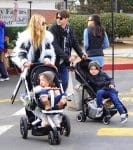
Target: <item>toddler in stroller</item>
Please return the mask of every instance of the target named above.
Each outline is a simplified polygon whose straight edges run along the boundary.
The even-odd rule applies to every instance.
[[[81,69],[79,66],[83,68],[82,64],[87,66],[84,66],[84,78],[82,75],[80,70],[80,72],[76,71],[77,78],[83,85],[83,95],[85,90],[88,92],[91,97],[87,98],[85,101],[84,96],[85,95],[82,96],[83,100],[83,112],[78,115],[77,119],[80,121],[82,121],[86,119],[86,116],[93,119],[98,118],[103,119],[103,121],[105,124],[109,124],[110,122],[110,118],[114,115],[115,115],[117,111],[120,113],[121,119],[121,123],[123,123],[127,121],[127,110],[118,97],[118,92],[116,91],[114,82],[106,73],[102,71],[100,67],[97,63],[97,62],[92,61],[88,60],[85,62],[80,62],[77,66],[77,70]],[[108,97],[108,100],[103,102],[103,99],[107,99]],[[111,102],[112,105],[107,105]],[[85,111],[85,106],[87,106]],[[88,99],[89,101],[89,102],[87,101]]]
[[[41,65],[36,65],[32,66],[30,71],[28,75],[30,76],[32,86],[33,86],[32,91],[28,90],[27,84],[24,85],[26,85],[26,94],[28,94],[24,97],[21,97],[21,99],[24,103],[27,110],[31,111],[35,116],[29,127],[27,115],[26,117],[22,117],[20,121],[20,130],[23,138],[27,138],[28,133],[28,129],[32,131],[32,135],[37,136],[39,136],[48,135],[48,139],[50,144],[59,144],[61,139],[60,135],[64,134],[65,136],[69,136],[70,132],[70,121],[69,119],[63,112],[66,105],[66,97],[62,89],[62,86],[60,81],[58,78],[58,74],[55,68],[54,68],[40,64]],[[25,82],[26,83],[26,79]]]

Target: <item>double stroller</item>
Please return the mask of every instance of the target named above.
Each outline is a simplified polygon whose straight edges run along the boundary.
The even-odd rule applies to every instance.
[[[82,89],[82,110],[77,116],[77,121],[81,122],[85,122],[87,117],[94,120],[101,121],[105,124],[108,125],[110,123],[110,119],[117,113],[117,110],[113,104],[111,100],[108,96],[104,97],[103,104],[103,111],[99,117],[96,117],[97,110],[96,97],[96,93],[93,88],[91,86],[87,77],[88,71],[88,66],[91,61],[92,60],[86,59],[88,60],[83,60],[77,63],[75,67],[75,76],[77,81],[80,82]],[[125,112],[127,112],[127,111],[124,105]]]
[[[43,109],[39,96],[33,92],[32,93],[29,89],[29,83],[27,83],[26,76],[28,75],[29,78],[31,83],[32,88],[34,88],[37,84],[38,86],[38,75],[41,73],[47,72],[51,72],[54,76],[54,81],[56,85],[60,90],[60,92],[63,92],[62,84],[60,80],[59,81],[58,73],[55,68],[49,67],[51,66],[46,66],[43,64],[33,64],[31,68],[28,70],[22,73],[11,98],[13,104],[17,93],[19,89],[22,82],[23,80],[25,85],[26,93],[25,91],[26,94],[24,98],[25,106],[26,110],[30,111],[35,116],[32,118],[32,122],[29,124],[27,115],[20,118],[20,132],[22,136],[22,138],[26,139],[28,135],[28,131],[31,130],[31,134],[34,136],[43,136],[48,135],[48,138],[49,144],[53,145],[60,144],[61,140],[61,135],[68,136],[70,135],[71,127],[69,118],[64,113],[64,109],[58,109],[60,110],[54,109],[47,111]],[[42,120],[42,115],[45,115],[46,119],[47,117],[48,126],[43,127],[41,126]],[[60,126],[57,127],[55,120],[54,121],[54,116],[56,116],[57,114],[60,119]],[[35,110],[38,109],[41,111],[40,116],[36,115]],[[49,97],[50,102],[51,104],[51,108],[54,103],[53,99]]]

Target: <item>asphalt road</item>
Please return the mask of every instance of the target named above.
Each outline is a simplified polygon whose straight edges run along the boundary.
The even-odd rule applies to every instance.
[[[56,146],[56,145],[52,146],[48,144],[47,136],[39,137],[32,136],[29,131],[28,139],[26,140],[22,139],[20,134],[19,127],[19,121],[22,114],[14,115],[19,112],[23,107],[20,101],[16,101],[13,105],[10,102],[10,98],[16,83],[18,79],[18,76],[11,76],[9,81],[4,82],[0,82],[0,150],[28,150],[30,149],[35,150],[39,149],[40,150],[57,150],[55,149],[62,150],[114,150],[112,149],[119,150],[132,150],[133,144],[133,88],[132,82],[133,80],[133,71],[116,71],[115,74],[116,85],[120,92],[120,96],[129,110],[129,117],[128,121],[125,125],[120,124],[120,119],[119,115],[114,116],[111,121],[110,125],[105,125],[101,122],[96,122],[92,120],[88,119],[84,123],[75,121],[76,115],[80,112],[72,110],[70,111],[68,107],[65,112],[69,117],[71,121],[72,128],[70,137],[66,137],[62,136],[62,140],[60,145]],[[18,95],[24,90],[22,86]],[[17,98],[18,99],[19,95]]]

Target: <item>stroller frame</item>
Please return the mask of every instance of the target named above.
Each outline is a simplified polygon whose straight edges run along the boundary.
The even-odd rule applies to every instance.
[[[63,109],[61,110],[52,110],[48,111],[42,110],[42,113],[46,114],[48,120],[49,126],[47,127],[40,127],[40,124],[41,120],[36,116],[35,115],[36,120],[34,120],[30,125],[28,122],[27,116],[25,116],[21,117],[20,122],[20,132],[22,136],[23,139],[27,139],[28,134],[28,130],[31,130],[33,136],[41,136],[48,135],[48,140],[50,145],[60,144],[61,140],[61,135],[68,136],[70,135],[71,129],[70,121],[67,115],[63,114],[64,110]],[[22,83],[23,81],[25,86],[25,87],[28,98],[28,99],[32,105],[34,103],[32,97],[31,99],[30,92],[28,86],[27,79],[26,81],[26,76],[28,72],[28,69],[25,69],[21,74],[16,86],[13,92],[11,99],[11,103],[13,104],[15,100],[17,94],[19,90]],[[61,128],[56,127],[56,126],[51,116],[56,114],[60,114],[62,117],[62,121],[60,127]],[[35,67],[41,67],[41,66],[45,67],[43,64],[38,63],[33,65],[35,65]],[[63,90],[62,85],[60,80],[59,82],[61,90]]]
[[[88,114],[88,106],[87,102],[88,102],[95,99],[96,98],[96,94],[92,87],[89,84],[81,74],[78,70],[80,67],[80,63],[82,62],[80,62],[76,64],[75,71],[76,79],[81,83],[82,89],[82,101],[81,99],[82,103],[81,102],[82,106],[81,111],[77,116],[77,121],[81,122],[85,122],[87,118],[87,117],[91,119],[97,120],[99,120],[97,121],[102,120],[102,122],[106,125],[110,124],[110,119],[117,113],[117,109],[113,107],[114,108],[106,108],[104,105],[103,110],[103,115],[101,117],[97,118],[91,118]],[[90,96],[86,98],[85,97],[85,91],[87,91],[87,94]],[[92,60],[87,60],[89,64],[89,62]]]

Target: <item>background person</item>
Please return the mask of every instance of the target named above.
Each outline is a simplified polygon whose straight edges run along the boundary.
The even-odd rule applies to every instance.
[[[100,20],[100,16],[95,14],[91,16],[90,16],[87,23],[88,23],[88,27],[84,30],[83,40],[84,42],[84,48],[87,53],[89,57],[89,59],[94,60],[92,61],[97,61],[101,67],[104,65],[104,56],[103,49],[108,48],[109,46],[109,42],[107,34],[105,31],[104,27],[102,25]]]
[[[0,70],[1,76],[0,81],[5,81],[9,80],[8,73],[4,64],[5,57],[4,53],[5,55],[4,49],[5,51],[5,45],[6,47],[4,38],[5,34],[5,25],[3,21],[0,21]]]

